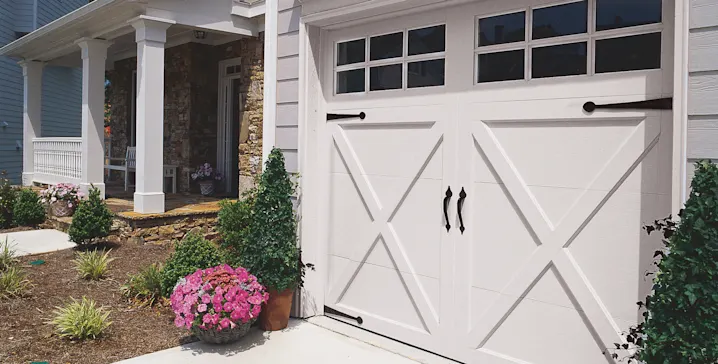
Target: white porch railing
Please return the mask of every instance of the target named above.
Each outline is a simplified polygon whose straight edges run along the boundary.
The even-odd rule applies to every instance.
[[[34,170],[33,181],[47,184],[68,183],[80,184],[82,176],[82,142],[81,137],[68,137],[62,138],[59,137],[55,138],[33,138],[34,152]]]

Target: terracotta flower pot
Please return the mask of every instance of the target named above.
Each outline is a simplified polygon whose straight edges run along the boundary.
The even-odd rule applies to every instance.
[[[294,289],[287,289],[282,292],[278,292],[273,289],[269,289],[269,299],[261,311],[259,319],[261,328],[266,331],[276,331],[284,329],[288,326],[289,319],[294,293]]]

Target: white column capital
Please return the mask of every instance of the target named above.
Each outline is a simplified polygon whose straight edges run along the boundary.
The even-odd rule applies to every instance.
[[[136,42],[141,42],[145,41],[147,42],[166,43],[166,30],[177,22],[171,20],[147,16],[143,15],[128,22],[135,28]]]
[[[44,62],[28,60],[23,60],[18,62],[18,63],[22,68],[24,77],[27,77],[29,73],[36,72],[40,72],[41,74],[43,69],[45,65],[45,63]]]
[[[88,59],[89,57],[102,59],[102,61],[106,60],[107,56],[107,50],[112,43],[112,42],[100,39],[88,38],[82,38],[74,42],[81,48],[81,55],[82,59]]]

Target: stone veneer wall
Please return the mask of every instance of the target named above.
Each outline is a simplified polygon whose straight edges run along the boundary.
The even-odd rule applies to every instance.
[[[245,134],[239,144],[239,192],[245,191],[252,184],[261,170],[263,101],[263,32],[259,38],[244,38],[224,45],[214,46],[196,43],[189,43],[167,49],[165,57],[165,91],[164,164],[179,165],[178,192],[196,191],[197,187],[190,183],[189,175],[199,164],[207,162],[215,166],[217,161],[218,64],[221,60],[242,57],[241,81],[242,113],[240,117]],[[136,57],[115,62],[114,70],[108,72],[111,87],[109,99],[111,104],[112,157],[124,157],[130,132],[132,85],[132,73],[136,68]]]

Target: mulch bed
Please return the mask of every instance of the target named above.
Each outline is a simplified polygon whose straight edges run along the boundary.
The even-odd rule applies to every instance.
[[[122,244],[112,246],[110,255],[117,259],[110,264],[109,276],[101,281],[88,281],[80,279],[73,267],[74,249],[22,258],[22,265],[29,273],[29,278],[35,286],[27,297],[0,301],[0,363],[27,363],[33,361],[56,363],[109,363],[177,346],[195,339],[185,330],[176,328],[173,324],[174,315],[168,307],[141,308],[128,302],[121,294],[119,288],[126,282],[128,273],[136,273],[140,268],[155,262],[164,262],[173,248],[167,246]],[[69,301],[72,297],[80,300],[84,295],[111,310],[110,319],[113,323],[105,334],[96,340],[76,342],[58,337],[46,322],[51,318],[54,308]],[[30,267],[29,262],[38,259],[44,260],[45,264]]]

